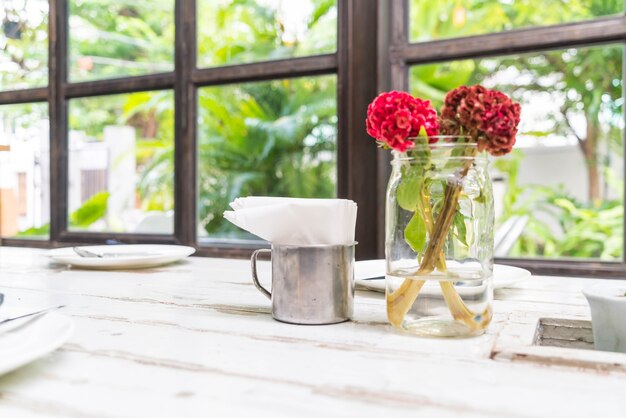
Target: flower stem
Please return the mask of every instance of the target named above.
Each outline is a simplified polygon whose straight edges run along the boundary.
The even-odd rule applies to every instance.
[[[407,312],[413,304],[425,282],[425,280],[406,279],[397,290],[388,296],[387,307],[388,318],[392,325],[400,326]],[[426,188],[423,184],[420,191],[420,197],[417,210],[421,213],[425,223],[427,232],[430,236],[435,227],[434,218],[430,204],[430,197]],[[436,267],[442,271],[446,271],[445,258],[442,251],[440,251],[436,261]],[[418,270],[414,277],[416,277],[420,274]]]

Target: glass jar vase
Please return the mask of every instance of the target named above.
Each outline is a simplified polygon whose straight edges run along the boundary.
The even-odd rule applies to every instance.
[[[468,143],[462,138],[445,137],[430,145],[423,144],[403,153],[393,152],[392,171],[387,190],[386,213],[386,300],[389,323],[407,332],[423,336],[457,337],[481,335],[491,321],[493,292],[492,284],[494,216],[492,186],[488,172],[488,158],[485,152],[478,152],[476,144]]]

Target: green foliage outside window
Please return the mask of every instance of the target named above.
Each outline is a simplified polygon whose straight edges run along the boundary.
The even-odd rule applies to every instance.
[[[202,88],[198,90],[198,205],[200,233],[216,237],[243,237],[232,224],[223,221],[222,214],[231,200],[239,196],[256,194],[308,197],[331,197],[335,195],[336,173],[336,78],[332,76],[303,78]],[[280,2],[260,2],[249,0],[198,2],[198,23],[199,65],[220,65],[333,52],[336,47],[336,2],[332,0],[298,1],[306,13],[296,16],[304,26],[295,32],[288,27],[287,18],[277,6]],[[136,157],[139,176],[137,188],[142,210],[173,210],[173,105],[170,92],[150,92],[72,100],[70,108],[70,128],[97,140],[101,138],[105,125],[132,125],[138,134]],[[78,37],[71,45],[72,57],[69,64],[75,77],[87,79],[115,76],[115,66],[89,68],[80,57],[112,57],[129,61],[141,61],[160,50],[161,60],[167,61],[166,49],[174,45],[164,25],[158,26],[172,17],[170,11],[159,7],[148,11],[134,6],[132,2],[84,1],[74,0],[72,10],[79,20],[78,29],[86,27],[104,34],[116,33],[141,40],[139,33],[145,32],[153,45],[148,52],[135,44],[93,42],[89,37]],[[156,136],[145,135],[150,124],[154,125]],[[101,21],[94,17],[100,13],[108,17]],[[143,20],[147,28],[140,29]]]
[[[624,211],[622,189],[612,184],[616,175],[612,161],[623,161],[623,107],[622,90],[623,48],[620,44],[531,53],[517,56],[476,59],[416,66],[411,69],[411,92],[417,96],[429,98],[439,107],[446,91],[463,84],[481,83],[504,91],[523,104],[521,136],[537,138],[546,145],[554,138],[574,138],[582,155],[584,164],[580,169],[586,173],[588,197],[584,200],[576,199],[559,186],[527,185],[517,192],[510,180],[500,223],[521,213],[528,214],[530,221],[509,256],[532,256],[619,259],[622,255],[623,220],[619,214]],[[495,31],[583,20],[622,13],[625,5],[619,0],[574,0],[566,2],[522,1],[443,0],[435,3],[418,0],[411,0],[411,36],[415,41],[472,35]],[[540,116],[541,120],[524,124],[525,114],[532,113],[532,105],[540,100],[559,103],[556,109]]]
[[[223,219],[222,214],[228,207],[228,203],[240,196],[257,195],[305,197],[331,197],[335,195],[336,171],[336,117],[335,76],[327,76],[305,79],[282,80],[223,87],[201,88],[199,96],[200,111],[198,129],[199,144],[198,149],[199,215],[201,224],[208,233],[229,236],[238,230]]]
[[[24,88],[42,87],[47,85],[48,71],[48,0],[1,0],[0,5],[0,90],[16,90]]]
[[[577,137],[590,186],[588,199],[580,202],[561,188],[518,184],[515,173],[518,161],[512,158],[497,165],[507,177],[508,190],[504,198],[502,220],[527,213],[532,219],[509,255],[518,256],[579,257],[614,259],[621,257],[623,197],[608,161],[622,159],[622,48],[613,45],[534,53],[513,57],[490,58],[415,66],[411,70],[411,93],[440,104],[444,92],[462,84],[491,83],[523,102],[529,95],[542,93],[563,99],[559,110],[545,116],[546,125],[539,129],[527,128],[523,134],[549,140],[550,135]],[[198,92],[198,204],[200,231],[214,237],[241,237],[221,216],[229,201],[238,196],[252,194],[330,197],[336,193],[336,76],[325,76],[200,88]],[[335,52],[336,46],[336,0],[311,0],[299,2],[299,29],[289,25],[284,11],[275,6],[280,2],[244,0],[198,0],[198,67],[209,67]],[[70,6],[70,81],[99,79],[173,70],[173,2],[157,2],[148,9],[133,1],[72,0]],[[70,108],[70,127],[96,139],[107,125],[128,125],[137,130],[136,158],[140,174],[136,187],[141,209],[166,211],[173,208],[173,104],[171,92],[152,92],[92,98]],[[472,0],[410,0],[410,39],[415,42],[590,19],[624,13],[622,0],[572,0],[567,2]],[[35,45],[37,34],[47,29],[45,20],[37,19],[33,28],[25,28],[23,41]],[[12,74],[28,83],[33,71]],[[575,120],[584,121],[583,130],[573,125]],[[28,62],[40,68],[46,60]],[[510,75],[494,79],[493,74]],[[8,45],[19,45],[14,38]],[[561,232],[553,230],[555,221]]]
[[[503,201],[503,213],[499,221],[504,222],[513,217],[526,217],[528,220],[524,228],[524,232],[517,240],[508,255],[514,257],[541,256],[555,258],[565,257],[572,258],[599,258],[605,260],[614,260],[620,258],[623,250],[623,242],[622,238],[624,207],[621,199],[606,200],[598,206],[577,200],[561,187],[553,188],[535,184],[519,185],[518,178],[520,163],[524,157],[521,152],[515,150],[511,158],[497,160],[494,164],[498,171],[506,175],[506,191]],[[623,180],[613,185],[617,188],[623,188]]]
[[[72,213],[70,215],[68,223],[71,228],[76,228],[83,229],[87,228],[95,222],[102,218],[106,214],[107,206],[107,202],[110,194],[105,192],[101,192],[94,195],[86,201],[84,202],[82,206]],[[45,236],[49,236],[50,224],[48,223],[39,227],[32,227],[20,232],[15,236],[23,238]]]
[[[69,24],[69,81],[84,81],[97,79],[123,77],[172,71],[174,67],[174,0],[165,0],[141,2],[130,0],[113,1],[109,0],[69,0],[70,19]]]

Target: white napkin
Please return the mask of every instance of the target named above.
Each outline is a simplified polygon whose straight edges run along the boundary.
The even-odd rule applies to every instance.
[[[282,245],[346,245],[354,242],[357,208],[356,203],[350,200],[342,199],[316,199],[269,197],[246,197],[237,199],[229,205],[233,210],[224,212],[224,217],[232,223],[272,243]]]

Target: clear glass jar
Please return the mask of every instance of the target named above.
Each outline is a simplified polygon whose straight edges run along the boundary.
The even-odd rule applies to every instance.
[[[494,216],[492,186],[488,172],[488,158],[485,152],[479,153],[475,144],[462,143],[464,139],[447,137],[432,145],[418,145],[406,153],[393,152],[392,171],[387,190],[386,213],[386,296],[388,320],[396,327],[411,333],[424,336],[459,337],[481,335],[491,321],[493,292],[492,284]]]

